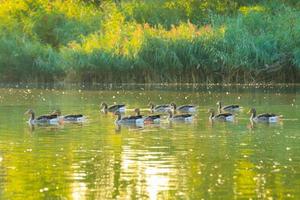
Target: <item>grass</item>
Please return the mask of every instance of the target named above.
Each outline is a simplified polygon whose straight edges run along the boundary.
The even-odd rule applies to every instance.
[[[216,83],[299,82],[300,72],[300,20],[300,5],[297,1],[269,2],[242,1],[231,1],[229,6],[222,0],[208,1],[180,1],[166,0],[144,1],[65,1],[55,0],[50,3],[44,0],[11,1],[2,0],[0,6],[0,82],[53,82],[58,81],[96,83],[137,83],[170,82],[183,83]]]

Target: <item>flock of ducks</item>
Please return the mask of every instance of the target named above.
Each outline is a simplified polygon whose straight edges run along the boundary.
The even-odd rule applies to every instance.
[[[100,104],[100,109],[105,113],[114,113],[117,117],[115,123],[118,124],[144,124],[159,123],[161,118],[161,114],[166,113],[168,114],[168,121],[192,121],[194,116],[193,114],[196,112],[198,107],[193,105],[188,105],[176,106],[175,103],[159,105],[155,105],[152,103],[149,104],[152,115],[142,115],[140,109],[138,108],[135,109],[135,115],[123,116],[126,110],[126,104],[118,104],[109,106],[105,103]],[[56,110],[50,114],[37,117],[36,118],[33,109],[29,109],[25,114],[31,115],[28,122],[32,125],[37,124],[54,124],[66,122],[84,122],[87,118],[82,114],[78,114],[62,115],[60,111]],[[218,113],[215,113],[214,109],[209,109],[207,113],[210,113],[209,120],[214,121],[234,121],[234,113],[240,111],[241,107],[238,105],[230,105],[222,106],[222,102],[218,102]],[[256,113],[256,109],[252,108],[249,112],[251,115],[250,120],[253,122],[262,122],[273,123],[279,121],[280,116],[272,113],[265,113],[257,115]]]
[[[50,114],[40,116],[36,118],[35,116],[35,112],[31,109],[30,109],[24,113],[30,115],[30,117],[28,121],[28,123],[33,125],[36,124],[56,124],[62,122],[84,122],[86,118],[86,117],[81,114],[74,114],[62,116],[60,111],[58,110],[56,110]]]

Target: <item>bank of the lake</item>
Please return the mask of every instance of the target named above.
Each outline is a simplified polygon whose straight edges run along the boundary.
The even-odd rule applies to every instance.
[[[38,82],[42,83],[51,82],[118,83],[149,83],[158,82],[181,83],[249,83],[261,82],[274,83],[295,83],[300,81],[300,21],[299,2],[290,0],[286,1],[230,1],[229,5],[226,1],[116,1],[111,2],[91,1],[44,1],[14,1],[2,0],[0,6],[0,82]]]

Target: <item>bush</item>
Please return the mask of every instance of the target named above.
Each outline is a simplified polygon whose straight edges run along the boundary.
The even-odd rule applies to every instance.
[[[13,82],[53,82],[57,78],[63,76],[63,72],[61,68],[59,63],[60,61],[59,54],[51,49],[51,47],[48,47],[36,42],[33,42],[25,38],[21,38],[17,36],[2,36],[0,39],[0,72],[2,81]]]

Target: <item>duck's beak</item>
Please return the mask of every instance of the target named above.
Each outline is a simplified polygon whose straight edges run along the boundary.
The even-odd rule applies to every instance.
[[[30,114],[29,113],[29,111],[27,111],[23,114],[26,115]]]

